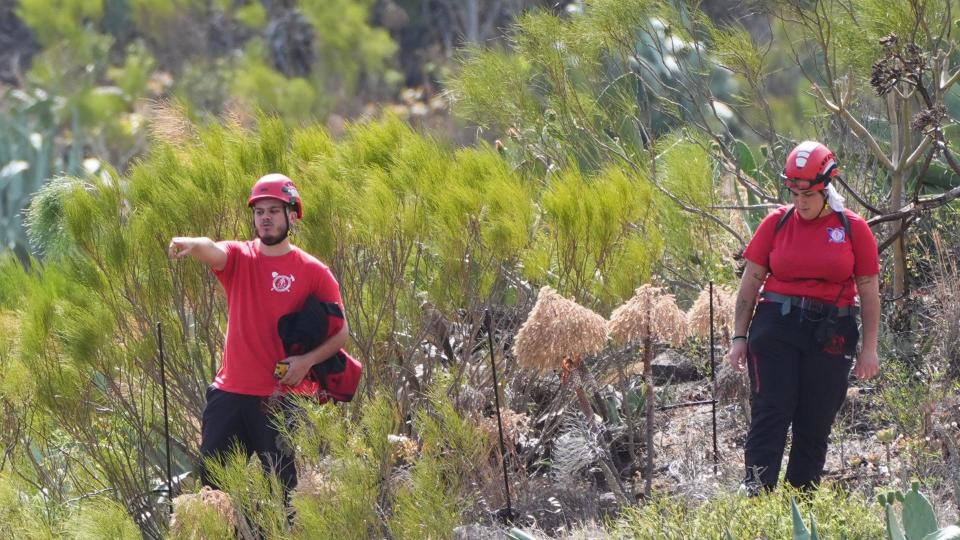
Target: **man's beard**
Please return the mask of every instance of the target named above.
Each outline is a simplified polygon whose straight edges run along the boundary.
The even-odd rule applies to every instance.
[[[284,227],[282,234],[263,236],[257,230],[257,238],[259,238],[264,245],[271,246],[278,244],[282,242],[288,237],[289,231],[289,227]]]

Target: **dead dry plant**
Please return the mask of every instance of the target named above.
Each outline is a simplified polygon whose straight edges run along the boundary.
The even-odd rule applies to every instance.
[[[624,345],[635,342],[642,342],[647,339],[668,344],[674,347],[680,347],[687,336],[687,316],[677,307],[674,296],[661,288],[646,284],[636,290],[634,296],[612,312],[609,325],[610,335],[617,343]]]
[[[199,493],[183,494],[173,499],[174,512],[171,516],[171,538],[194,538],[196,533],[194,520],[208,508],[212,508],[216,513],[232,530],[236,528],[238,523],[236,512],[229,494],[222,491],[212,489],[208,486],[203,486]]]
[[[747,426],[750,422],[750,389],[748,377],[745,370],[738,370],[734,368],[727,362],[720,362],[717,367],[714,394],[714,398],[722,405],[736,405],[742,410]]]
[[[199,138],[195,127],[188,117],[184,109],[168,100],[159,100],[149,101],[148,116],[150,131],[154,138],[158,140],[176,147],[183,147],[195,143]]]
[[[666,343],[676,347],[681,346],[687,335],[687,317],[676,304],[674,296],[659,287],[646,284],[636,290],[635,295],[612,313],[609,326],[612,338],[621,344],[641,343],[642,347],[643,370],[645,383],[646,445],[645,482],[644,493],[648,498],[652,490],[654,442],[654,415],[656,399],[653,379],[652,364],[655,352],[654,345],[658,342]]]
[[[600,352],[604,347],[608,336],[606,320],[601,316],[560,295],[550,287],[542,287],[539,292],[536,303],[517,335],[513,349],[520,365],[539,372],[549,369],[560,370],[562,384],[571,384],[576,394],[578,404],[591,430],[599,436],[601,426],[597,425],[594,412],[585,392],[584,387],[595,388],[595,381],[586,368],[585,359]],[[599,463],[608,485],[624,505],[630,502],[604,448],[604,457]]]
[[[724,286],[714,286],[713,300],[714,330],[721,346],[728,346],[733,331],[735,311],[735,293],[730,289]],[[693,305],[687,313],[687,327],[690,335],[702,338],[709,338],[711,332],[710,309],[710,292],[708,288],[701,291]]]
[[[540,289],[536,303],[517,334],[513,349],[519,363],[526,368],[541,371],[549,369],[562,370],[564,358],[572,358],[581,360],[602,350],[607,338],[607,327],[605,319],[597,313],[561,296],[553,289],[546,286]]]

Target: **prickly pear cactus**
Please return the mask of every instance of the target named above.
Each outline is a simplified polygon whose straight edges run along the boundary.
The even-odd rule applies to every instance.
[[[954,525],[938,529],[934,510],[928,499],[919,492],[919,482],[913,482],[910,490],[906,492],[894,491],[878,495],[878,501],[884,507],[888,536],[888,540],[960,540],[960,526]],[[893,506],[895,502],[900,502],[902,506],[901,518],[898,520]]]
[[[891,502],[881,502],[884,506],[886,527],[887,525],[888,540],[906,540],[905,535],[897,519]],[[891,501],[893,498],[892,493],[890,495]]]
[[[960,540],[960,526],[953,525],[938,530],[926,536],[923,540]]]
[[[919,482],[913,482],[910,490],[905,493],[902,506],[902,519],[907,540],[921,540],[937,530],[938,526],[934,510],[928,499],[919,492]]]

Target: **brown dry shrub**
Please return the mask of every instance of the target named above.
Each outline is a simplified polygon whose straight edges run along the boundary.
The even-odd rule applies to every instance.
[[[148,119],[151,134],[158,140],[177,147],[183,147],[196,142],[198,137],[195,127],[182,107],[174,104],[167,100],[154,100],[149,102]]]
[[[231,531],[236,529],[237,524],[236,513],[229,494],[204,485],[198,493],[184,494],[174,498],[173,503],[174,512],[171,517],[170,538],[198,538],[195,524],[203,519],[203,515],[213,509]]]
[[[531,417],[525,413],[520,413],[508,408],[503,408],[501,411],[501,418],[503,427],[505,442],[508,444],[516,444],[521,437],[526,436],[530,431]],[[485,433],[493,441],[498,440],[499,435],[498,431],[497,418],[493,416],[480,419],[478,424],[481,431]]]
[[[741,404],[749,400],[749,381],[745,370],[738,370],[733,367],[727,362],[721,362],[717,364],[715,396],[719,403],[724,404]]]
[[[416,440],[414,440],[404,435],[389,435],[388,440],[393,447],[391,455],[393,463],[406,464],[414,464],[419,454],[419,446]]]
[[[527,368],[536,370],[561,369],[564,357],[579,359],[598,353],[603,348],[607,338],[607,328],[605,319],[597,313],[563,297],[550,287],[543,287],[539,292],[536,303],[518,333],[513,347],[513,351],[521,365]]]
[[[721,344],[728,344],[733,331],[735,318],[735,292],[724,286],[716,286],[714,290],[714,330],[719,338]],[[688,330],[691,335],[704,338],[708,338],[710,334],[710,296],[709,289],[703,289],[687,314]]]
[[[318,468],[301,472],[298,476],[297,492],[317,497],[331,496],[337,492],[337,484],[331,478],[329,473],[322,469]]]
[[[668,293],[662,288],[646,284],[636,290],[635,295],[612,313],[609,325],[611,335],[620,345],[635,342],[648,338],[678,347],[682,345],[687,335],[687,319],[685,314],[677,307],[674,296]]]

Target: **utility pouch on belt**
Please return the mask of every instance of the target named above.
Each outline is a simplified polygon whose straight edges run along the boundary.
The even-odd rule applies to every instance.
[[[836,335],[838,327],[839,311],[837,304],[847,284],[843,284],[840,289],[832,305],[829,305],[823,313],[823,318],[815,331],[815,339],[818,344],[824,345]],[[853,308],[849,308],[845,311],[849,311]]]
[[[814,336],[817,343],[823,346],[836,335],[839,321],[838,310],[837,306],[829,306],[826,310],[815,331]]]

